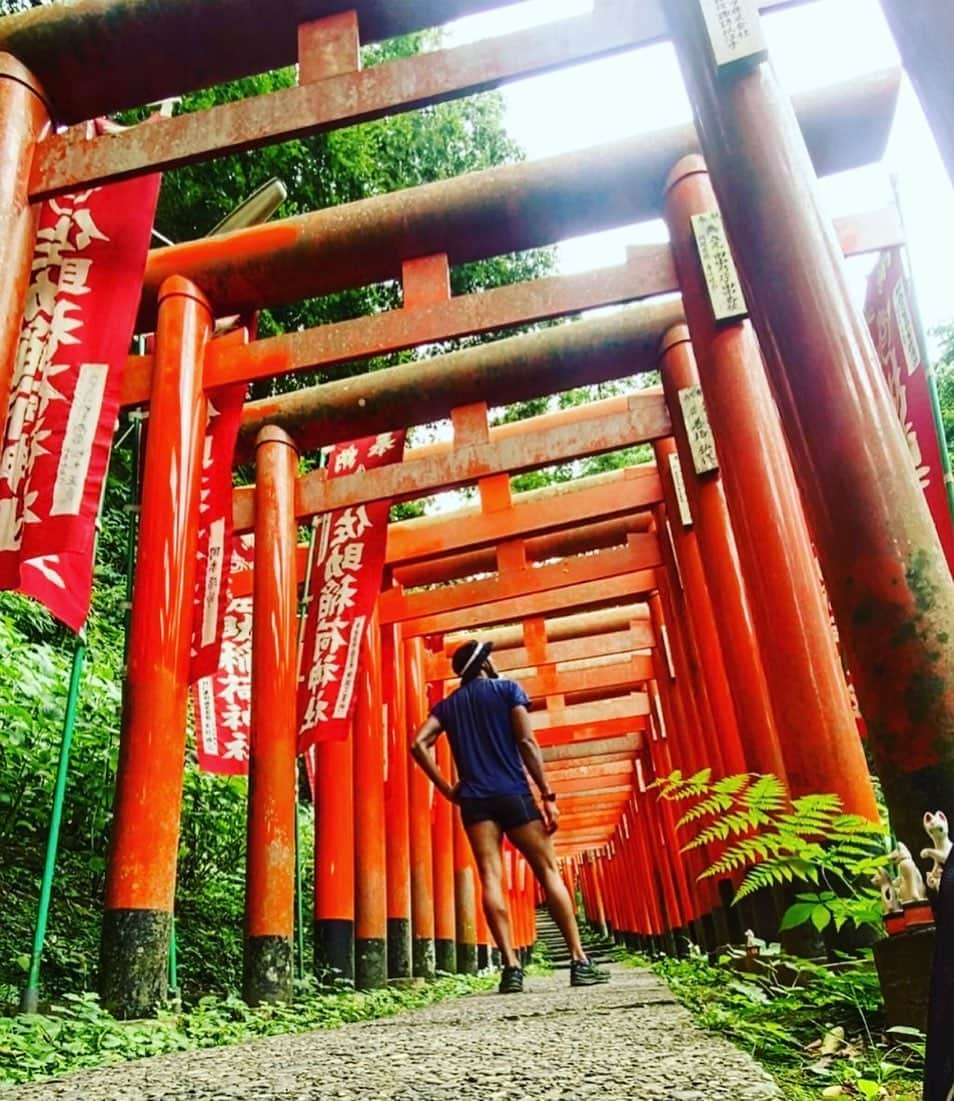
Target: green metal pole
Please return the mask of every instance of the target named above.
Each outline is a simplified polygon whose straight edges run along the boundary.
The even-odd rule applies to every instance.
[[[304,930],[303,895],[300,824],[300,806],[296,790],[295,865],[296,891],[296,976],[300,981],[304,975]]]
[[[20,1013],[37,1013],[39,989],[39,975],[48,919],[70,755],[78,706],[79,690],[86,651],[85,635],[81,632],[78,636],[74,651],[66,712],[64,722],[49,830],[39,904],[27,984],[21,995]]]

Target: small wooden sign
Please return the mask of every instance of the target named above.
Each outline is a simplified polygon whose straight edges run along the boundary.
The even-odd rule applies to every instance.
[[[718,470],[719,466],[714,439],[708,419],[701,387],[693,386],[679,390],[678,395],[696,474],[701,475]]]
[[[687,528],[692,526],[693,521],[680,460],[677,453],[672,453],[669,457],[670,467],[681,520],[683,527]]]
[[[661,626],[661,632],[669,679],[676,680],[676,673],[668,627],[664,622]]]
[[[691,224],[706,283],[714,318],[717,323],[738,321],[749,315],[738,273],[728,243],[721,214],[717,212],[692,215]]]
[[[750,59],[762,60],[767,54],[767,45],[762,29],[756,0],[699,0],[716,63],[719,68]]]

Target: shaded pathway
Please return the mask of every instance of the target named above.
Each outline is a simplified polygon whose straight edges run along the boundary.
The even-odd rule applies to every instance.
[[[591,1097],[609,1101],[752,1101],[782,1096],[752,1060],[725,1041],[698,1030],[661,980],[648,973],[615,966],[611,985],[570,990],[566,973],[528,980],[524,995],[478,994],[384,1020],[349,1025],[340,1029],[265,1039],[240,1046],[168,1055],[12,1090],[6,1095],[17,1101],[160,1101],[225,1101],[229,1099],[338,1099],[342,1101],[569,1101]]]

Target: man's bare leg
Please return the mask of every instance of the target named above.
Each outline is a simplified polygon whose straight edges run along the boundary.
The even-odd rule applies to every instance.
[[[551,836],[546,831],[541,820],[535,820],[506,832],[510,840],[526,858],[535,876],[545,892],[548,907],[563,936],[573,960],[583,961],[587,959],[581,943],[572,900],[558,868]]]
[[[506,967],[519,967],[519,962],[513,948],[508,908],[504,892],[502,848],[503,831],[497,822],[487,820],[475,823],[465,827],[481,881],[483,910],[492,935]]]

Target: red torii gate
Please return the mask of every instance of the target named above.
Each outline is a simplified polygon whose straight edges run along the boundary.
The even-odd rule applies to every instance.
[[[185,713],[185,673],[204,389],[226,381],[275,376],[682,290],[691,345],[673,303],[624,311],[636,327],[620,337],[611,318],[574,326],[251,406],[244,413],[243,457],[258,445],[256,486],[236,492],[236,523],[273,547],[255,571],[255,601],[285,628],[256,634],[256,710],[250,812],[246,992],[252,999],[289,996],[291,915],[287,892],[290,781],[294,774],[290,621],[296,578],[295,521],[339,505],[481,483],[487,534],[466,545],[478,552],[497,545],[497,578],[461,582],[476,563],[443,556],[449,595],[391,591],[381,598],[382,628],[369,634],[353,742],[323,746],[324,774],[337,767],[337,832],[318,844],[347,849],[357,828],[356,866],[319,899],[332,932],[322,950],[341,954],[357,936],[359,980],[380,983],[390,915],[400,942],[408,901],[416,969],[429,967],[428,941],[467,948],[479,934],[463,856],[442,806],[427,854],[425,792],[410,780],[407,896],[399,846],[388,856],[389,824],[404,830],[400,797],[386,822],[383,745],[399,746],[422,715],[425,640],[468,626],[525,620],[522,656],[549,686],[545,750],[569,785],[564,853],[590,852],[581,878],[590,904],[624,934],[660,937],[717,914],[718,899],[691,884],[666,815],[646,794],[647,783],[672,765],[773,766],[801,789],[842,790],[854,810],[871,804],[808,569],[807,526],[783,527],[777,501],[794,499],[780,435],[765,434],[763,397],[722,405],[712,379],[742,357],[748,373],[761,372],[757,334],[896,829],[910,836],[925,807],[950,806],[954,766],[950,582],[859,321],[846,296],[839,253],[897,242],[897,228],[881,213],[842,223],[838,240],[819,209],[804,137],[761,55],[719,74],[697,4],[673,0],[662,8],[618,0],[566,25],[360,71],[357,45],[493,6],[501,0],[419,0],[400,9],[379,0],[290,2],[263,21],[251,0],[229,4],[177,0],[157,15],[144,4],[106,0],[81,8],[41,8],[0,23],[0,120],[8,140],[0,167],[0,408],[4,407],[32,236],[29,199],[423,105],[673,34],[697,114],[701,143],[688,127],[569,157],[500,169],[153,253],[147,272],[140,324],[157,329],[156,354],[129,359],[123,402],[150,405],[151,419],[128,686],[103,939],[104,993],[124,1013],[148,1011],[162,995],[174,886]],[[815,616],[793,660],[823,666],[831,689],[804,745],[792,744],[785,690],[765,624],[791,614],[762,587],[738,507],[757,487],[726,472],[724,492],[706,470],[688,483],[694,531],[682,519],[671,460],[673,430],[685,474],[690,465],[678,391],[692,389],[695,357],[722,464],[758,434],[788,495],[758,503],[761,528],[786,530],[787,551],[772,558]],[[592,552],[532,568],[529,541],[560,535],[494,527],[509,497],[509,474],[641,441],[654,441],[662,484],[639,526]],[[577,705],[564,699],[587,678],[554,671],[547,615],[630,603],[647,597],[652,625],[650,692]],[[451,298],[449,266],[657,215],[665,207],[674,247],[635,248],[620,268]],[[688,212],[673,167],[702,144],[753,315],[754,330],[713,331],[683,234]],[[297,59],[302,87],[91,142],[48,132],[48,116],[65,123]],[[877,157],[885,138],[897,80],[889,75],[802,101],[801,119],[817,172],[839,170]],[[211,339],[212,317],[389,278],[401,278],[403,309],[239,346]],[[294,451],[451,414],[456,442],[360,477],[295,479]],[[667,396],[650,391],[532,424],[533,436],[488,427],[482,401],[507,402],[655,368],[660,353]],[[441,549],[389,567],[407,585],[440,579]],[[524,867],[512,880],[521,944],[532,941],[532,893]],[[357,818],[350,803],[351,754],[371,796]],[[631,763],[622,769],[560,764],[607,755]],[[386,689],[394,719],[385,735],[379,715]],[[714,210],[712,193],[693,196],[699,212]],[[920,682],[938,689],[914,702],[909,691]],[[603,347],[588,375],[586,343]],[[430,857],[434,899],[428,919],[426,881]],[[785,618],[778,642],[795,638]]]

